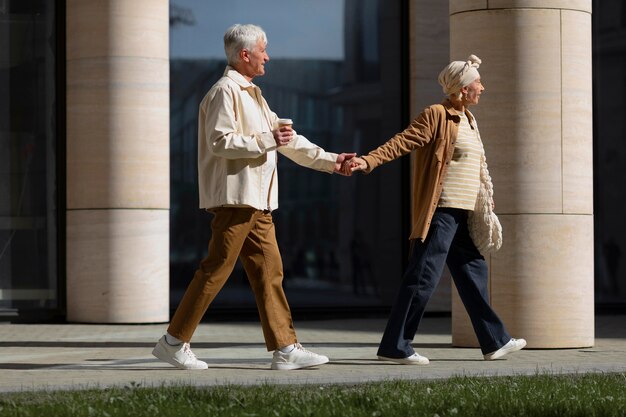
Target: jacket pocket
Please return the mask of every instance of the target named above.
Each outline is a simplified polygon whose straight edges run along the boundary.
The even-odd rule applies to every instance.
[[[434,156],[438,162],[443,162],[445,159],[445,141],[443,137],[437,137],[434,142],[433,144],[434,148]]]

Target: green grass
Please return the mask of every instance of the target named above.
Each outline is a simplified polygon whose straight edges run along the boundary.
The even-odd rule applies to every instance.
[[[588,374],[568,376],[545,375],[506,377],[459,377],[438,381],[391,381],[353,385],[298,385],[224,386],[201,388],[186,386],[144,388],[134,384],[126,388],[94,389],[79,391],[53,391],[0,394],[0,416],[203,416],[320,416],[430,416],[464,416],[505,416],[626,416],[626,373],[612,374]]]

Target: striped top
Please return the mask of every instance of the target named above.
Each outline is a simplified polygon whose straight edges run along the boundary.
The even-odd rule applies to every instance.
[[[447,174],[443,184],[443,188],[438,205],[439,207],[458,208],[468,210],[474,210],[478,191],[480,183],[480,162],[483,151],[482,143],[479,141],[477,130],[472,128],[466,115],[464,113],[459,115],[461,119],[456,144]]]

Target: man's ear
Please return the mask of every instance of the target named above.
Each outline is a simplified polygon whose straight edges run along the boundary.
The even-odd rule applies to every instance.
[[[247,49],[242,49],[241,51],[240,49],[239,55],[240,61],[245,62],[249,62],[249,53]]]

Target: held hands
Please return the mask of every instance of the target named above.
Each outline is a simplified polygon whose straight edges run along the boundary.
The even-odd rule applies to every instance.
[[[288,144],[294,139],[293,130],[291,126],[282,126],[272,131],[274,138],[278,147],[283,146]]]
[[[349,163],[350,160],[355,157],[356,153],[340,153],[337,157],[335,164],[334,173],[337,173],[341,175],[350,176],[352,172],[344,169],[344,166]]]
[[[359,157],[354,156],[350,158],[343,161],[341,168],[341,173],[348,176],[352,175],[353,172],[357,171],[361,171],[367,169],[367,164],[365,160]]]

